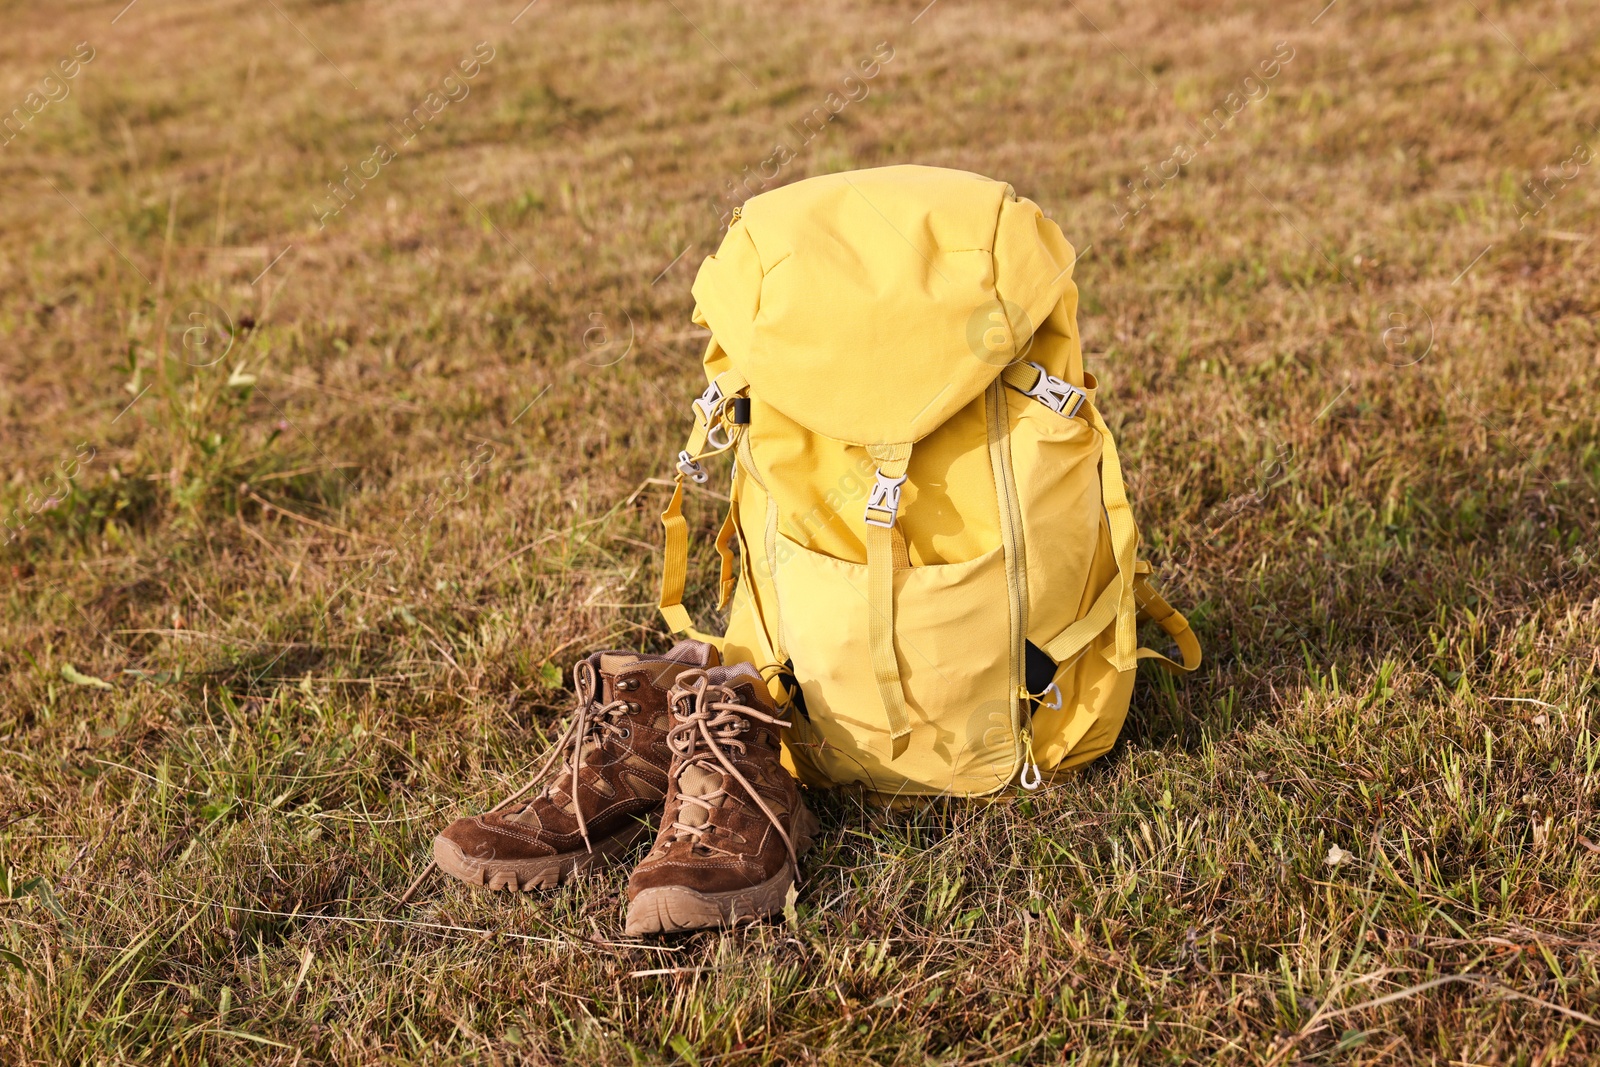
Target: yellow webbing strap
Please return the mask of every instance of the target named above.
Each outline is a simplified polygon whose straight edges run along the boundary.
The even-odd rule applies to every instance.
[[[680,475],[676,480],[672,497],[661,518],[664,534],[664,552],[660,599],[660,610],[671,631],[677,633],[686,632],[691,626],[691,619],[682,604],[687,572],[687,524],[682,513],[683,479]]]
[[[1040,647],[1059,664],[1065,664],[1076,658],[1094,639],[1104,632],[1115,620],[1121,594],[1121,583],[1119,578],[1109,583],[1086,614],[1064,630],[1055,638]]]
[[[715,542],[715,546],[720,558],[720,580],[717,610],[722,611],[726,609],[735,589],[736,581],[733,546],[735,542],[738,528],[739,489],[739,479],[735,478],[731,487],[729,505]]]
[[[1115,649],[1110,661],[1119,672],[1133,669],[1137,661],[1136,602],[1134,598],[1135,559],[1137,550],[1137,531],[1127,499],[1114,441],[1099,412],[1092,403],[1085,401],[1080,412],[1100,435],[1102,442],[1101,473],[1103,499],[1118,573],[1101,593],[1088,613],[1041,648],[1059,664],[1070,661],[1110,626],[1115,625]]]
[[[869,648],[875,679],[888,723],[891,741],[891,759],[897,759],[906,751],[911,730],[894,642],[894,577],[896,553],[895,543],[897,511],[875,507],[874,499],[869,501],[868,514],[882,520],[887,517],[889,525],[868,522],[866,526],[867,570],[869,613]],[[909,462],[911,444],[869,445],[867,450],[878,465],[878,474],[887,479],[903,479]]]
[[[761,657],[761,669],[764,678],[769,668],[782,667],[788,657],[782,650],[775,648],[770,634],[777,631],[777,626],[769,625],[765,609],[761,606],[759,587],[756,577],[754,560],[742,528],[737,528],[740,541],[739,569],[746,585],[748,607],[755,618],[753,629],[756,637],[756,654]],[[787,707],[792,698],[786,685],[773,678],[768,680],[768,690],[781,707]],[[768,607],[776,608],[775,604]]]
[[[1148,562],[1140,561],[1137,565],[1134,586],[1135,596],[1140,609],[1140,620],[1155,622],[1178,646],[1183,659],[1181,664],[1152,649],[1142,647],[1137,650],[1137,660],[1153,660],[1170,671],[1189,673],[1197,669],[1201,663],[1202,651],[1197,637],[1182,614],[1176,611],[1150,584],[1148,579],[1151,569]]]
[[[712,644],[721,650],[722,638],[700,632],[693,627],[691,618],[682,603],[687,576],[687,523],[682,513],[683,479],[681,474],[676,480],[672,497],[666,510],[661,517],[665,542],[660,601],[660,609],[663,617],[672,632],[685,634],[694,639]]]
[[[1032,364],[1025,362],[1012,362],[1006,366],[1002,374],[1005,384],[1021,392],[1025,393],[1032,389],[1038,380],[1039,371]]]
[[[723,639],[694,630],[691,617],[682,603],[686,585],[688,549],[688,530],[682,507],[685,474],[680,469],[675,478],[673,494],[661,518],[664,536],[664,549],[659,610],[672,632],[683,633],[721,648]],[[707,450],[707,438],[713,423],[700,406],[695,405],[695,422],[684,452],[695,462],[708,455],[725,451],[728,446]],[[718,535],[717,546],[722,559],[720,608],[724,606],[732,588],[731,524],[736,521],[734,510],[735,501]],[[731,370],[717,377],[714,383],[726,399],[747,388],[747,381],[739,372]],[[720,417],[720,411],[712,411],[713,420]]]

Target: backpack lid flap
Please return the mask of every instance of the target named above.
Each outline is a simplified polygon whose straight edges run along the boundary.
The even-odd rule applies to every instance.
[[[1070,289],[1075,252],[1054,222],[1004,183],[965,172],[921,166],[897,166],[814,177],[749,199],[716,253],[703,262],[694,285],[695,321],[712,329],[716,343],[764,401],[815,433],[858,445],[915,442],[981,393],[1025,349],[1033,333]]]

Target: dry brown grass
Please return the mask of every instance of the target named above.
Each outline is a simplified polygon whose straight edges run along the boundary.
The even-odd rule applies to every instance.
[[[120,2],[8,9],[0,42],[0,114],[87,39],[95,58],[0,151],[0,504],[21,538],[0,550],[0,1058],[7,1062],[871,1062],[1588,1063],[1600,1056],[1599,719],[1598,167],[1563,163],[1593,144],[1600,13],[1579,3],[1265,3],[869,4],[539,4],[369,3]],[[519,783],[562,714],[564,669],[586,648],[665,642],[653,607],[655,512],[699,369],[687,284],[716,237],[724,183],[760,166],[781,139],[797,156],[778,179],[911,160],[1000,176],[1043,205],[1082,249],[1083,331],[1158,567],[1208,644],[1208,666],[1186,682],[1142,681],[1124,745],[1078,780],[1023,803],[882,816],[819,797],[826,829],[792,920],[649,946],[620,939],[619,875],[553,895],[498,899],[436,882],[413,909],[395,903],[440,822]],[[480,42],[495,58],[323,229],[311,207]],[[884,40],[895,53],[860,99],[802,148],[792,128]],[[1281,41],[1294,56],[1203,150],[1197,127]],[[1118,190],[1183,144],[1195,159],[1119,228]],[[220,308],[237,328],[226,356],[183,345],[190,301]],[[1529,180],[1550,200],[1519,227]]]

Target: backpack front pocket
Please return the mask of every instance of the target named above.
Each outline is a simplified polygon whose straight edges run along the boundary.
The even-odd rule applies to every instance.
[[[895,647],[912,734],[907,751],[891,760],[890,734],[870,659],[867,567],[811,551],[780,534],[773,563],[783,641],[804,696],[806,718],[796,722],[791,746],[797,760],[811,763],[824,779],[840,784],[858,783],[875,792],[893,794],[977,794],[1001,789],[1015,777],[1019,748],[1010,692],[1008,599],[1001,547],[969,561],[896,570],[894,574]]]

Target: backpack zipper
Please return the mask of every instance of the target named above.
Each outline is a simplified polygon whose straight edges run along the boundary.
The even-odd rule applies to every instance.
[[[1008,408],[1004,381],[997,377],[988,389],[988,430],[992,469],[996,485],[1010,615],[1010,675],[1009,696],[1015,745],[1013,767],[1009,779],[1020,774],[1021,784],[1030,790],[1038,787],[1042,776],[1032,753],[1031,721],[1025,721],[1025,703],[1018,694],[1023,690],[1024,644],[1028,623],[1025,549],[1022,517],[1012,466]]]

